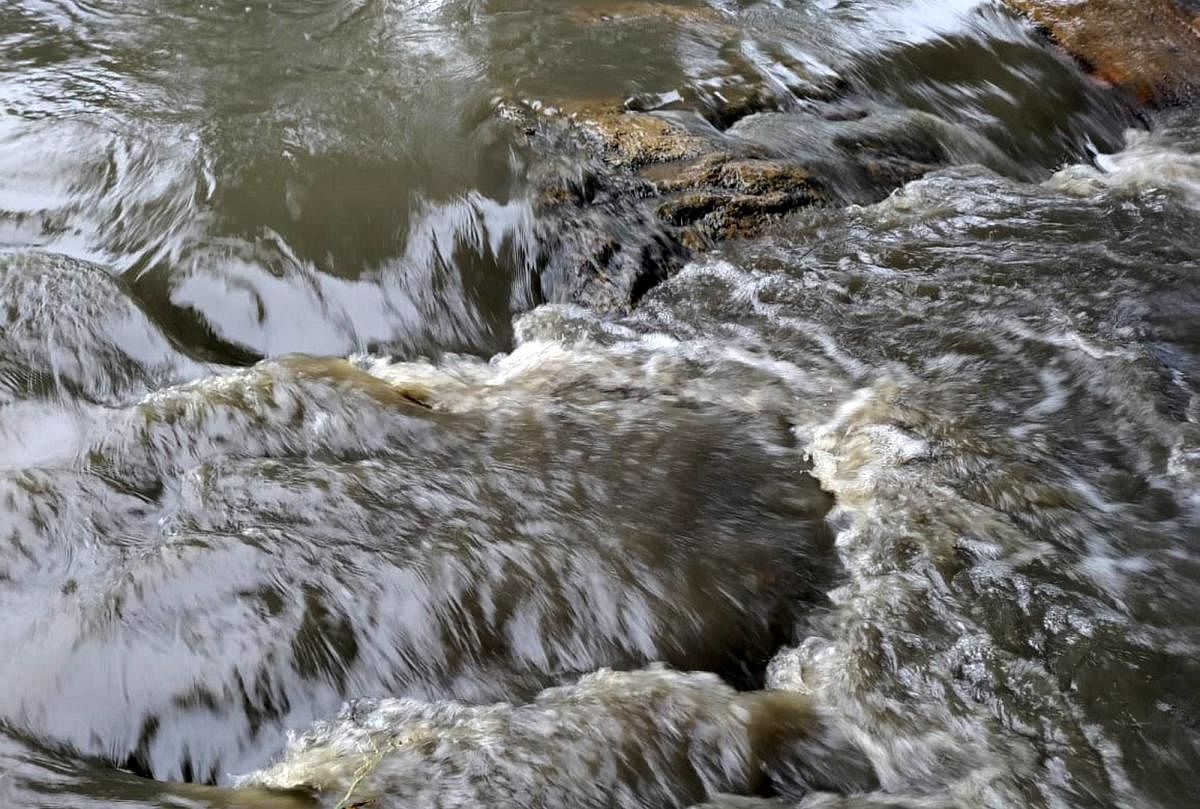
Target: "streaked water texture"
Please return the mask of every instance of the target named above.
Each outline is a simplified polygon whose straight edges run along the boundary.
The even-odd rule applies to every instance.
[[[1140,113],[995,3],[872,0],[681,3],[322,0],[159,1],[21,0],[0,7],[0,649],[0,804],[16,809],[394,807],[1184,807],[1200,792],[1200,500],[1200,120],[1195,109]],[[503,111],[532,109],[552,126],[559,109],[608,103],[650,111],[734,152],[810,161],[839,180],[821,205],[790,213],[753,237],[705,246],[627,313],[592,311],[568,301],[542,181],[549,174],[587,186],[600,158],[550,148]],[[827,144],[889,152],[887,130],[933,145],[931,171],[887,193]],[[582,227],[652,242],[653,219],[634,201],[596,194]]]

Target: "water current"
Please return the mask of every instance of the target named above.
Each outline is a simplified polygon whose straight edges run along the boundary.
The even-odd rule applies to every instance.
[[[1200,782],[1200,109],[1146,112],[1087,75],[1031,26],[995,3],[963,0],[726,0],[662,3],[521,0],[5,0],[0,22],[0,807],[43,809],[187,807],[661,807],[1192,807]],[[549,152],[502,111],[612,102],[671,119],[725,145],[814,160],[833,173],[827,203],[790,212],[748,238],[707,244],[629,308],[580,307],[558,267],[538,172],[581,173],[585,155]],[[936,147],[937,166],[880,192],[829,150],[877,120],[902,122]],[[589,222],[634,243],[649,225],[623,205],[597,204]],[[757,106],[723,119],[736,93]]]

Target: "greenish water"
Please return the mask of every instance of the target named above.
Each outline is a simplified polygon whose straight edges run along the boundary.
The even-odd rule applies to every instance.
[[[1200,467],[1200,137],[1195,109],[1138,115],[997,5],[956,0],[664,3],[305,0],[178,1],[14,0],[0,9],[0,648],[0,805],[18,807],[563,807],[1190,806],[1200,782],[1198,478]],[[587,175],[583,157],[532,141],[498,109],[629,101],[728,146],[815,161],[836,179],[830,205],[793,213],[764,233],[703,252],[623,315],[577,307],[553,255],[561,223],[537,205],[538,177]],[[827,150],[832,138],[869,130],[842,114],[853,107],[878,120],[919,120],[947,164],[881,199]],[[637,244],[650,226],[622,201],[593,200],[589,223]],[[721,117],[740,93],[760,99],[756,115]]]

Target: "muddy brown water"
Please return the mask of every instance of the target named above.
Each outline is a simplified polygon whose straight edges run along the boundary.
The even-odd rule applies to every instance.
[[[1026,23],[993,3],[950,0],[665,3],[351,0],[14,0],[0,7],[0,788],[3,807],[942,807],[1189,807],[1200,785],[1200,499],[1200,280],[1200,117],[1187,107],[1149,113],[1086,76]],[[823,204],[782,206],[742,230],[736,216],[768,199],[720,201],[738,239],[675,243],[639,256],[678,262],[637,288],[637,306],[597,306],[608,266],[578,262],[577,245],[663,245],[679,235],[659,220],[642,178],[676,170],[620,166],[602,140],[576,140],[563,110],[618,109],[646,114],[726,155],[812,168]],[[544,201],[563,182],[584,192],[580,215]]]

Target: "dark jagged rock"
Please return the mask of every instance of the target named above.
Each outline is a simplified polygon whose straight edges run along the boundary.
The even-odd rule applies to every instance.
[[[763,229],[775,216],[828,200],[826,192],[807,170],[792,162],[758,158],[736,158],[717,152],[684,166],[672,166],[661,181],[655,183],[656,190],[669,196],[657,207],[658,216],[671,224],[693,229],[684,236],[685,243],[694,246],[717,240],[751,235]]]
[[[1128,90],[1142,102],[1160,105],[1195,96],[1200,90],[1200,20],[1172,0],[1086,0],[1066,4],[1058,0],[1007,0],[1008,4],[1048,32],[1051,37],[1101,79]]]
[[[502,105],[500,114],[521,124],[532,154],[529,181],[534,191],[542,248],[540,279],[543,296],[550,301],[582,303],[602,311],[626,311],[648,290],[665,279],[688,258],[688,252],[671,228],[658,218],[648,200],[654,193],[653,185],[638,176],[632,167],[654,161],[676,159],[689,145],[669,142],[672,132],[647,126],[639,118],[659,120],[650,116],[627,115],[608,107],[598,117],[600,121],[629,118],[637,134],[626,131],[606,139],[609,130],[580,123],[576,113],[554,110],[549,114],[533,112],[528,105]]]
[[[765,95],[750,103],[744,95],[726,109],[718,104],[699,110],[642,111],[658,107],[687,105],[678,94],[645,94],[627,101],[575,102],[558,105],[500,103],[499,115],[519,125],[530,151],[530,173],[544,248],[541,281],[543,296],[551,301],[580,303],[604,311],[627,311],[647,292],[684,264],[693,251],[708,249],[723,241],[763,233],[788,214],[810,206],[835,202],[869,202],[949,161],[931,116],[900,114],[828,101],[810,109],[777,110]],[[724,129],[712,121],[735,122]]]

